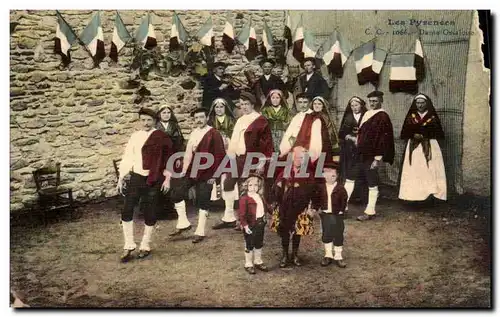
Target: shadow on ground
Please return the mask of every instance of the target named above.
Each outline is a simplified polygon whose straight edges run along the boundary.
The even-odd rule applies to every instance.
[[[363,211],[362,205],[351,204],[346,227],[344,254],[348,265],[344,270],[334,266],[323,268],[319,264],[323,255],[319,219],[315,219],[315,234],[304,238],[299,252],[305,266],[279,269],[280,242],[275,233],[267,229],[263,256],[271,271],[250,276],[244,271],[243,238],[240,232],[229,229],[213,231],[209,228],[220,220],[222,210],[212,212],[207,223],[207,239],[199,244],[192,244],[189,236],[193,231],[185,233],[186,239],[172,239],[168,235],[175,227],[175,220],[160,220],[154,236],[153,253],[150,259],[123,264],[118,261],[123,241],[119,214],[120,200],[112,200],[79,208],[80,217],[72,221],[61,219],[53,221],[46,227],[12,226],[11,231],[11,288],[24,294],[24,301],[32,307],[491,307],[491,293],[489,233],[489,209],[484,211],[465,204],[408,205],[394,200],[380,199],[377,210],[380,216],[371,222],[361,223],[353,219]],[[143,228],[141,219],[136,220],[141,224],[135,227],[136,242],[140,242]],[[195,227],[197,216],[191,208],[189,218]]]

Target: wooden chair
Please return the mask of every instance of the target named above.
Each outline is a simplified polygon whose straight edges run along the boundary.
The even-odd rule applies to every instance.
[[[33,173],[33,177],[36,185],[37,191],[39,197],[37,206],[33,206],[33,209],[37,209],[42,213],[44,226],[47,224],[47,212],[66,208],[70,210],[70,219],[72,219],[74,208],[74,203],[72,189],[67,187],[61,186],[60,171],[61,163],[56,163],[55,167],[47,167],[36,170]]]

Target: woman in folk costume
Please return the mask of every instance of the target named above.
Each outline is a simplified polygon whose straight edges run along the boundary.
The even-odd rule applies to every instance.
[[[235,116],[226,100],[222,98],[216,98],[212,103],[209,113],[209,122],[208,124],[220,132],[223,137],[225,146],[226,150],[230,139],[232,135],[233,129],[236,122]]]
[[[442,128],[441,123],[431,100],[427,95],[422,94],[418,94],[413,100],[403,125],[401,133],[401,139],[408,140],[402,168],[399,196],[400,199],[410,201],[424,201],[431,195],[441,200],[446,200],[447,196],[446,177],[442,153],[437,140],[444,138],[444,132]]]
[[[326,124],[333,153],[331,155],[338,155],[339,149],[339,138],[337,133],[337,129],[334,122],[334,118],[330,115],[328,102],[322,96],[317,96],[312,99],[311,105],[311,109],[316,113],[321,115]]]
[[[234,114],[231,109],[228,102],[222,98],[217,98],[212,102],[209,114],[209,125],[219,131],[223,138],[225,150],[227,150],[230,139],[231,138],[236,121]],[[234,190],[229,192],[222,188],[226,178],[224,173],[214,186],[211,196],[211,200],[218,200],[220,197],[218,193],[221,195],[225,202],[225,212],[230,214],[234,213],[234,203],[238,198],[239,195],[238,190],[238,186],[235,186]],[[219,187],[219,190],[216,188]]]
[[[263,196],[264,186],[264,179],[260,176],[252,173],[243,184],[242,188],[245,193],[239,198],[239,220],[243,228],[243,232],[245,243],[245,270],[250,274],[255,274],[255,268],[265,272],[269,270],[263,262],[262,257],[262,253],[264,234],[266,223],[266,214],[270,209]]]
[[[174,145],[174,151],[176,152],[184,150],[184,139],[179,125],[172,108],[165,104],[159,107],[157,114],[158,118],[156,129],[160,130],[166,133],[171,139]]]
[[[281,141],[286,130],[292,118],[292,116],[287,104],[286,100],[282,91],[277,89],[275,89],[270,91],[267,97],[264,105],[261,110],[261,113],[268,121],[271,129],[274,151],[279,153],[280,145]]]
[[[349,100],[342,119],[339,132],[340,156],[340,178],[342,181],[346,181],[346,186],[351,186],[354,190],[354,182],[349,181],[358,179],[356,166],[362,163],[361,157],[357,150],[357,138],[359,126],[364,114],[367,110],[366,103],[361,97],[353,96]]]
[[[173,153],[184,151],[185,144],[184,143],[184,139],[176,117],[171,107],[170,108],[166,103],[159,108],[157,112],[157,116],[156,129],[165,132],[169,136],[172,141],[173,145]],[[168,198],[171,196],[171,193],[167,193],[167,195],[160,195],[159,204],[163,206],[166,214],[170,212],[174,207]],[[181,157],[177,159],[176,158],[173,168],[175,172],[180,172],[182,168],[182,157]]]
[[[271,225],[271,229],[280,235],[283,251],[279,267],[284,268],[291,262],[297,266],[302,266],[301,261],[297,255],[300,243],[301,236],[310,235],[313,233],[312,219],[313,214],[310,208],[311,198],[315,189],[314,171],[311,167],[310,162],[304,162],[307,151],[302,147],[295,147],[293,150],[293,165],[291,169],[285,169],[278,174],[273,187],[273,204],[275,207],[273,213],[273,221]],[[289,250],[290,236],[292,240],[292,254],[289,258]],[[304,175],[307,170],[308,176]]]

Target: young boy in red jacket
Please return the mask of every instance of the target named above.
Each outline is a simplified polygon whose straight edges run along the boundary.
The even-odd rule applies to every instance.
[[[313,208],[319,211],[322,227],[322,239],[325,249],[325,255],[321,262],[321,266],[328,266],[333,262],[341,268],[345,268],[346,264],[342,256],[342,252],[344,237],[344,216],[346,209],[348,196],[343,184],[338,181],[338,163],[332,161],[324,162],[323,173],[324,180],[318,180],[317,187],[316,196],[313,200]]]
[[[262,195],[264,186],[263,180],[260,176],[254,175],[250,175],[243,185],[246,192],[239,200],[239,220],[243,231],[245,242],[245,270],[250,274],[256,274],[255,268],[265,272],[269,270],[263,262],[262,257],[262,251],[265,227],[266,225],[265,214],[269,209]]]

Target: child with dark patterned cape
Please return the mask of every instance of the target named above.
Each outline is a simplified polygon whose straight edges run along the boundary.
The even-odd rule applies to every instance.
[[[314,187],[314,172],[310,166],[309,162],[303,164],[309,175],[304,178],[300,170],[306,156],[306,150],[300,146],[293,149],[293,165],[290,171],[286,169],[280,172],[275,181],[273,188],[273,201],[275,206],[273,214],[273,220],[271,229],[280,235],[283,249],[283,253],[280,263],[280,267],[286,267],[291,262],[297,266],[301,266],[301,262],[297,255],[300,242],[302,236],[313,234],[312,212],[309,208]],[[289,259],[289,248],[290,236],[292,236],[292,255]]]

